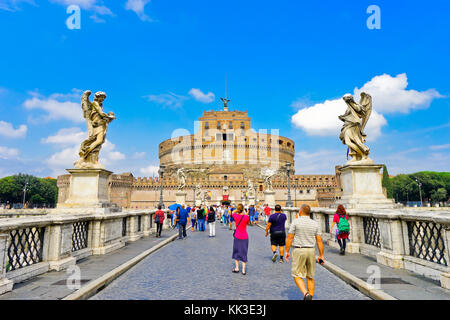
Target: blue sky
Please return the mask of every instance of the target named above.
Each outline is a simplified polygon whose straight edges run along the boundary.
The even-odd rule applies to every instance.
[[[110,125],[101,155],[103,164],[115,172],[131,171],[136,176],[152,176],[158,163],[157,146],[178,128],[193,130],[194,122],[204,110],[219,109],[224,91],[224,79],[227,74],[230,109],[248,110],[254,129],[280,129],[280,134],[292,138],[296,144],[296,173],[334,173],[334,165],[346,163],[346,148],[338,138],[340,124],[336,117],[342,107],[341,97],[346,93],[356,94],[364,89],[373,95],[375,112],[368,125],[369,145],[374,162],[386,164],[391,174],[413,172],[421,170],[450,171],[450,85],[450,27],[448,21],[450,4],[447,0],[426,1],[369,1],[359,0],[337,1],[229,1],[121,0],[112,1],[88,0],[0,0],[0,176],[21,172],[42,176],[62,174],[76,160],[79,143],[85,136],[86,130],[79,103],[81,91],[106,91],[105,111],[114,111],[118,119]],[[69,30],[66,25],[67,7],[73,3],[81,7],[81,29]],[[381,29],[368,29],[366,22],[371,15],[365,12],[370,5],[378,5],[381,13]]]

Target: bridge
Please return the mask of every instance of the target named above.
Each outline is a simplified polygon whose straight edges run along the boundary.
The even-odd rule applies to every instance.
[[[177,240],[177,232],[170,229],[166,223],[162,238],[155,238],[154,210],[130,210],[106,214],[87,212],[75,214],[52,214],[51,210],[30,216],[29,212],[15,211],[20,216],[0,218],[0,255],[3,260],[0,284],[0,299],[89,299],[98,300],[113,299],[188,300],[192,299],[251,300],[296,300],[304,299],[290,275],[290,264],[272,263],[270,243],[261,226],[249,226],[249,261],[246,275],[232,273],[232,231],[217,222],[215,238],[208,238],[208,232],[189,232],[185,240]],[[322,208],[312,208],[312,217],[319,223],[325,244],[325,265],[317,267],[315,300],[413,299],[450,299],[449,267],[450,229],[450,215],[449,211],[413,210],[380,210],[374,211],[348,210],[351,221],[351,241],[348,246],[348,254],[340,256],[336,245],[329,232],[334,210]],[[290,224],[299,208],[283,208]]]

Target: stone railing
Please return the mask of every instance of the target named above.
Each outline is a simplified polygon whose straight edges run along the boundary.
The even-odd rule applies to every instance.
[[[105,254],[122,247],[129,241],[134,241],[154,233],[156,228],[153,217],[156,210],[132,210],[106,214],[90,213],[68,214],[54,214],[50,213],[42,216],[0,219],[0,294],[12,290],[13,284],[23,281],[51,270],[59,271],[75,264],[79,260],[88,256]],[[164,226],[166,229],[170,219],[165,219]]]
[[[426,211],[414,212],[410,210],[373,210],[347,210],[350,221],[350,241],[347,246],[347,252],[352,253],[358,253],[376,258],[378,263],[395,268],[406,269],[441,282],[442,287],[450,289],[450,211]],[[323,240],[331,246],[339,248],[335,239],[335,227],[330,231],[335,210],[326,208],[311,208],[312,218],[318,222]],[[282,208],[288,219],[288,225],[296,218],[299,208]]]

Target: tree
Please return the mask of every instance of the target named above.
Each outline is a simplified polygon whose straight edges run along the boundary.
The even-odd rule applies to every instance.
[[[437,203],[446,201],[447,199],[447,192],[445,188],[440,188],[438,189],[433,191],[432,195],[431,193],[431,198],[433,202]]]
[[[383,170],[382,187],[384,187],[386,190],[387,194],[387,198],[393,198],[393,188],[390,180],[388,171],[386,166],[384,164],[383,166]]]

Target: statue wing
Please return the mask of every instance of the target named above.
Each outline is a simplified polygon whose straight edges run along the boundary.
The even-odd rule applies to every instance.
[[[370,95],[366,93],[362,92],[364,93],[361,93],[361,99],[360,104],[363,108],[364,112],[363,118],[362,116],[361,130],[364,136],[366,135],[363,132],[369,119],[372,112],[372,99]]]
[[[89,96],[91,95],[91,91],[89,90],[88,90],[83,93],[81,99],[81,103],[83,112],[83,116],[86,120],[88,118],[91,112],[92,108],[92,104],[89,100]]]

